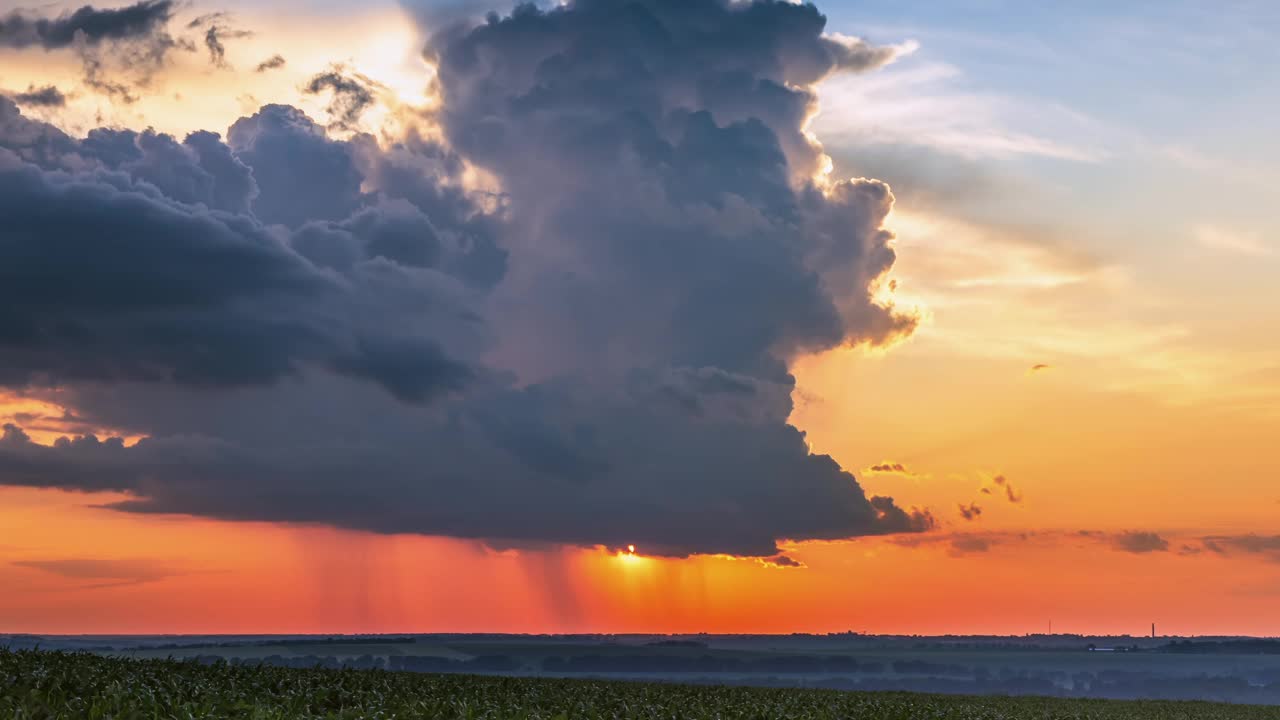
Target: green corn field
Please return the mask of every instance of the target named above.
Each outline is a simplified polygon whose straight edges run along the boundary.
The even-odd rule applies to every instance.
[[[628,682],[399,673],[376,670],[309,670],[227,664],[203,665],[191,661],[119,659],[83,653],[0,650],[0,719],[181,720],[233,718],[260,720],[344,719],[547,720],[1043,720],[1060,719],[1135,720],[1274,720],[1280,718],[1280,708],[1189,702],[1084,700],[1025,697],[970,697],[901,693],[866,693],[795,689],[769,689]]]

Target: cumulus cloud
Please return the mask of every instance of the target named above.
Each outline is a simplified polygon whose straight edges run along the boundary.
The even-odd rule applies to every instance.
[[[213,134],[195,133],[182,144],[166,134],[98,129],[79,142],[48,128],[13,134],[15,139],[39,138],[43,146],[33,155],[25,143],[0,141],[0,195],[5,224],[0,230],[3,337],[0,383],[13,387],[92,381],[164,381],[213,387],[268,384],[313,365],[377,382],[402,399],[417,401],[461,385],[473,374],[467,363],[449,357],[419,307],[437,305],[436,314],[456,314],[464,292],[446,278],[428,279],[400,292],[399,304],[365,308],[417,269],[393,266],[360,251],[342,274],[317,267],[291,247],[292,238],[235,212],[245,210],[254,187],[250,172]],[[79,172],[45,169],[19,159],[26,156],[88,168]],[[15,107],[0,99],[0,115],[23,127]],[[445,323],[465,329],[465,319]]]
[[[337,141],[329,138],[322,127],[295,107],[281,105],[266,105],[252,116],[240,118],[228,130],[227,144],[239,160],[252,168],[259,191],[253,202],[254,213],[262,222],[296,227],[308,222],[341,220],[357,210],[366,201],[361,188],[363,175],[357,163],[358,144]]]
[[[688,4],[639,3],[620,13],[613,3],[576,3],[543,12],[526,5],[509,18],[437,35],[432,46],[444,103],[439,118],[452,143],[471,161],[501,178],[513,212],[539,218],[538,232],[525,234],[510,250],[526,259],[497,300],[511,308],[502,318],[525,357],[537,357],[550,373],[596,355],[606,334],[610,352],[644,362],[661,353],[684,364],[783,376],[790,357],[843,344],[888,342],[914,328],[914,320],[872,300],[870,283],[887,272],[895,257],[882,221],[892,207],[892,195],[882,182],[852,179],[821,188],[807,180],[821,164],[821,151],[804,132],[804,122],[816,104],[812,84],[837,68],[821,40],[825,19],[811,6],[702,0]],[[521,299],[531,291],[549,301],[530,305]],[[593,265],[590,273],[563,271],[586,261]],[[595,230],[610,227],[605,243]],[[648,295],[650,301],[638,305],[630,299]]]
[[[434,131],[382,142],[354,131],[339,139],[294,107],[273,104],[235,122],[224,136],[207,131],[184,138],[101,128],[75,139],[0,103],[0,383],[67,406],[88,424],[143,437],[137,444],[87,435],[41,446],[14,424],[0,438],[0,483],[125,492],[119,511],[316,523],[381,532],[448,535],[504,545],[637,545],[658,556],[718,553],[777,559],[780,542],[919,532],[935,526],[933,515],[868,493],[829,456],[810,454],[804,434],[789,424],[795,357],[850,344],[885,344],[913,330],[915,319],[873,299],[874,287],[896,260],[884,225],[894,198],[883,182],[819,178],[823,150],[803,129],[815,102],[813,84],[834,71],[869,68],[880,60],[834,49],[813,6],[717,1],[617,3],[585,0],[546,10],[526,6],[476,25],[452,25],[431,39],[440,96]],[[335,115],[353,125],[365,96],[322,78],[314,85],[344,98]]]
[[[963,519],[969,521],[977,520],[981,516],[983,511],[981,507],[976,503],[972,502],[966,505],[962,504],[958,505],[958,511]]]
[[[779,554],[775,556],[760,559],[761,563],[767,566],[781,568],[801,568],[806,567],[803,563],[793,558],[786,555]]]
[[[1140,554],[1156,552],[1167,552],[1170,546],[1169,541],[1154,532],[1142,531],[1129,531],[1113,536],[1111,541],[1114,548],[1124,552]]]

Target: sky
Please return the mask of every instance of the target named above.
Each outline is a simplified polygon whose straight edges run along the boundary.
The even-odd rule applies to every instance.
[[[1280,158],[1268,121],[1278,108],[1280,8],[1264,2],[1034,5],[994,0],[788,4],[588,0],[536,7],[464,2],[251,2],[0,4],[0,548],[0,633],[703,632],[1089,633],[1280,634],[1279,360],[1280,220],[1271,207]]]

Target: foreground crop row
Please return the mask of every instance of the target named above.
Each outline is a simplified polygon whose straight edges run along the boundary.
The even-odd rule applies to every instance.
[[[0,718],[91,720],[252,718],[256,720],[432,718],[464,720],[608,720],[944,720],[1051,720],[1055,719],[1138,720],[1276,720],[1280,709],[1200,703],[1103,701],[1037,698],[965,697],[899,693],[854,693],[814,690],[786,690],[598,681],[413,674],[366,670],[313,670],[154,660],[125,660],[85,654],[0,650]]]

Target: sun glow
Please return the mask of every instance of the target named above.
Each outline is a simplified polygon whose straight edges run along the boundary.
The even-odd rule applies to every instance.
[[[636,548],[634,544],[628,544],[625,548],[621,549],[616,552],[616,556],[625,566],[632,567],[640,565],[646,562],[647,558],[642,557],[636,553]]]
[[[354,66],[386,87],[399,102],[416,106],[426,104],[429,99],[427,93],[434,70],[421,56],[421,41],[410,24],[397,19],[380,30],[375,39],[354,55]]]

